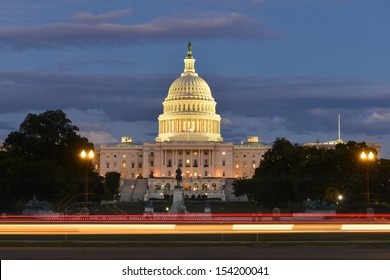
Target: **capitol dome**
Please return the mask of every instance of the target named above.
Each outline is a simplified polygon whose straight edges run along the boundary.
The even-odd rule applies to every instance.
[[[220,132],[220,125],[221,117],[216,112],[216,103],[213,97],[209,86],[195,71],[195,60],[192,55],[191,44],[189,42],[187,55],[184,61],[185,66],[184,71],[179,78],[174,81],[168,90],[168,94],[163,103],[163,113],[158,117],[159,125],[159,134],[156,140],[157,142],[176,141],[206,141],[219,142],[223,141]]]

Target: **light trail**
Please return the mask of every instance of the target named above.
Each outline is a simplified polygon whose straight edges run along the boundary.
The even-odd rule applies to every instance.
[[[0,225],[0,235],[62,235],[66,234],[71,235],[99,235],[110,234],[114,235],[121,234],[222,234],[238,234],[257,233],[261,234],[278,233],[326,233],[357,232],[385,232],[390,233],[390,225],[370,224],[301,224],[286,224],[281,223],[277,224],[261,224],[257,225],[253,224],[176,224],[4,224]]]
[[[358,232],[390,232],[390,224],[346,224],[341,226],[343,231]]]
[[[236,225],[232,225],[232,230],[235,231],[262,231],[278,231],[293,230],[294,225],[292,224],[238,224]]]

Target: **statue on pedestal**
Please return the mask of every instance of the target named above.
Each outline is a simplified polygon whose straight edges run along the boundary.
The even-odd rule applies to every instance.
[[[180,187],[180,182],[182,181],[182,177],[181,173],[182,175],[182,171],[179,166],[178,169],[176,171],[176,176],[175,178],[177,182],[177,187]]]

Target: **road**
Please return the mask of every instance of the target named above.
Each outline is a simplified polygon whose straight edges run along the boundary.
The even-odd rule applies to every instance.
[[[213,246],[197,245],[185,246],[179,245],[163,246],[146,245],[142,246],[88,247],[61,247],[53,246],[47,247],[40,246],[18,247],[0,247],[0,259],[27,260],[110,260],[200,260],[204,259],[215,260],[293,260],[325,260],[340,259],[359,260],[370,259],[376,260],[383,259],[390,260],[390,245],[372,244],[335,245],[323,244],[311,245],[294,243],[287,245],[255,245]]]

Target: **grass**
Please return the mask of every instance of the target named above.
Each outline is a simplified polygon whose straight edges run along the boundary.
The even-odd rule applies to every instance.
[[[123,202],[111,205],[92,205],[90,208],[90,213],[93,214],[144,214],[145,204],[144,202]],[[211,203],[210,207],[212,213],[255,213],[268,212],[270,211],[264,208],[259,205],[252,203],[231,203],[226,202],[226,203],[219,202],[217,203]],[[205,209],[205,202],[199,201],[186,201],[185,204],[187,211],[191,213],[204,213]],[[154,201],[153,205],[155,214],[156,213],[166,212],[166,207],[171,208],[171,202],[159,201]]]

